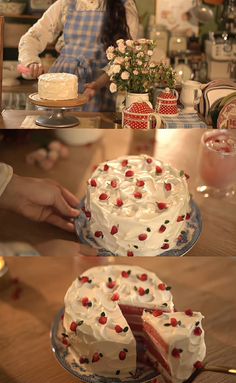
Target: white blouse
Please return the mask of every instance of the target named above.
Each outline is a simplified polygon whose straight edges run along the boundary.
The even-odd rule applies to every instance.
[[[21,37],[19,44],[19,62],[26,66],[32,63],[40,63],[39,54],[44,51],[47,45],[53,43],[57,40],[56,49],[59,53],[64,45],[63,29],[65,24],[68,4],[68,0],[58,0],[52,4],[39,20],[30,28],[26,34]],[[132,39],[137,39],[138,35],[139,20],[136,6],[134,0],[126,0],[125,5],[127,21]],[[77,0],[76,8],[78,11],[93,10],[104,10],[105,5],[104,0]],[[62,33],[62,36],[58,36]]]
[[[1,197],[1,196],[5,190],[13,175],[13,171],[12,167],[4,163],[0,163],[0,199]]]

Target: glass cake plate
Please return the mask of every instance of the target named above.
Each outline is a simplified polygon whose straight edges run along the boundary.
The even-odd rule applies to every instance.
[[[75,360],[69,346],[68,348],[62,341],[64,330],[61,318],[64,312],[64,308],[58,312],[53,323],[51,330],[51,346],[56,358],[63,368],[78,378],[82,381],[88,383],[144,383],[146,382],[159,383],[157,379],[159,374],[156,369],[148,365],[143,364],[138,362],[137,365],[136,373],[125,378],[121,380],[118,376],[117,378],[111,377],[112,378],[95,375],[96,374],[91,375],[91,372],[87,371],[85,367],[80,366]]]
[[[186,221],[186,226],[185,230],[181,232],[181,240],[178,240],[174,249],[171,249],[155,255],[158,256],[183,256],[191,250],[198,240],[200,236],[202,229],[202,220],[200,210],[196,203],[192,199],[190,203],[191,209],[191,217],[189,221]],[[118,256],[118,255],[98,246],[95,239],[91,234],[89,227],[89,223],[83,211],[85,198],[80,203],[80,207],[81,213],[78,218],[75,219],[75,226],[78,237],[80,242],[82,243],[98,249],[98,256]]]

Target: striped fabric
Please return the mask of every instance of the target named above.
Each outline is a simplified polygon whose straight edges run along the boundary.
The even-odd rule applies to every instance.
[[[190,129],[191,128],[207,128],[207,125],[200,118],[197,113],[187,114],[181,114],[181,113],[176,117],[161,117],[165,128],[171,129],[180,128]]]
[[[102,73],[102,69],[107,65],[107,60],[103,46],[99,40],[102,25],[104,17],[104,12],[96,10],[94,11],[76,11],[76,0],[70,0],[67,17],[64,30],[65,45],[61,52],[59,57],[51,68],[49,72],[62,72],[76,74],[79,78],[79,92],[83,93],[85,83],[92,82]],[[96,111],[106,112],[115,110],[115,101],[108,89],[102,89],[91,101],[91,102],[83,107],[81,110],[98,112]]]

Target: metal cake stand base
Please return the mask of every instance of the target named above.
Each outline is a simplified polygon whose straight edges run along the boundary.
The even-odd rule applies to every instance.
[[[51,115],[45,116],[40,116],[36,119],[35,123],[39,126],[51,128],[66,128],[78,126],[80,122],[78,118],[74,116],[65,116],[63,110],[61,109],[55,109],[51,111]]]

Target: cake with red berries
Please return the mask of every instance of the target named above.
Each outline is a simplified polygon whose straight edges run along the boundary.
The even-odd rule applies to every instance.
[[[190,196],[185,173],[176,169],[171,166],[149,156],[145,155],[122,157],[99,165],[88,181],[87,193],[85,201],[84,213],[88,222],[89,234],[99,247],[108,251],[115,255],[126,256],[155,256],[174,248],[186,228],[186,224],[191,215]]]
[[[147,343],[148,355],[150,359],[154,364],[163,377],[164,382],[169,383],[181,383],[190,377],[195,369],[199,367],[205,356],[206,352],[206,348],[204,340],[204,331],[201,324],[203,317],[201,313],[188,310],[181,312],[167,313],[159,310],[152,313],[148,312],[144,312],[142,317],[144,324],[144,331],[147,336]]]
[[[65,311],[63,321],[64,332],[62,340],[70,349],[76,361],[81,367],[85,367],[87,372],[106,377],[126,377],[135,372],[137,357],[137,344],[140,339],[144,341],[143,331],[142,316],[144,309],[149,311],[158,310],[162,312],[173,312],[174,308],[170,288],[153,273],[139,267],[133,266],[129,268],[122,265],[92,267],[73,282],[65,295]]]

